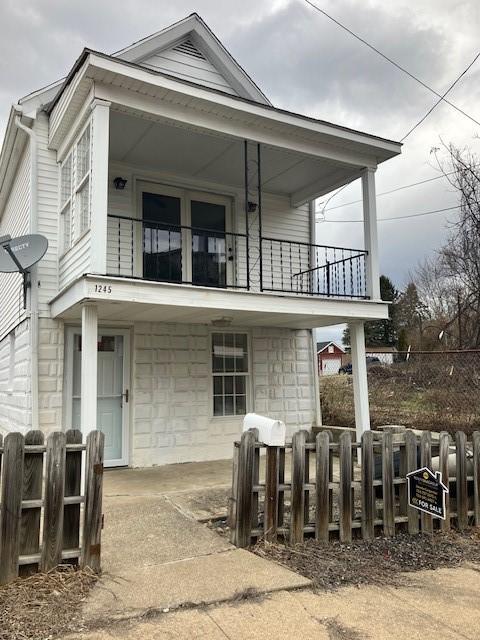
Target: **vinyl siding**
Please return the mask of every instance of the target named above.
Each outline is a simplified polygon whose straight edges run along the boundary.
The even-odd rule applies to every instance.
[[[37,274],[40,285],[38,292],[40,315],[49,316],[48,301],[58,292],[58,222],[59,218],[58,207],[59,172],[56,160],[56,153],[48,148],[48,120],[45,114],[40,113],[35,123],[35,130],[37,137],[38,169],[38,233],[47,237],[49,246],[46,254],[38,264],[37,269]]]
[[[68,284],[80,276],[89,272],[90,260],[90,229],[85,234],[75,242],[75,244],[60,258],[58,270],[59,284],[59,290],[61,290]]]
[[[0,223],[0,236],[8,234],[14,237],[23,235],[29,232],[30,192],[30,152],[28,142],[20,159],[16,174]],[[24,319],[25,313],[23,306],[22,279],[21,275],[17,273],[0,273],[0,289],[2,297],[0,308],[0,340]]]
[[[206,57],[191,45],[181,43],[167,50],[158,52],[140,62],[141,66],[157,71],[163,72],[173,76],[226,92],[233,95],[238,95],[224,77]]]

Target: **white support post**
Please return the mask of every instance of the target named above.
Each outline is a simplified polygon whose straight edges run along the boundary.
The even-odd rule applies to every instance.
[[[366,263],[366,292],[370,299],[376,300],[380,300],[380,279],[378,253],[378,241],[377,222],[376,203],[375,180],[375,169],[367,168],[362,176],[363,206],[364,230],[365,247],[368,252]]]
[[[92,111],[91,130],[91,147],[92,151],[91,184],[91,264],[90,269],[91,273],[106,274],[107,264],[107,225],[108,193],[109,145],[109,131],[110,103],[104,100],[94,99],[91,106]]]
[[[352,368],[354,397],[355,419],[357,441],[359,441],[364,431],[370,430],[370,421],[366,359],[364,326],[364,322],[353,322],[349,325],[352,362]]]
[[[85,435],[96,428],[97,424],[97,346],[98,320],[97,307],[94,305],[86,304],[82,306],[82,340],[81,363],[81,431]]]

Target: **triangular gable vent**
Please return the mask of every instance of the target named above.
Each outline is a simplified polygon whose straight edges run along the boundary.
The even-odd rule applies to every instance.
[[[206,58],[195,46],[190,40],[187,40],[173,47],[173,50],[182,53],[186,55],[204,60],[206,60]]]

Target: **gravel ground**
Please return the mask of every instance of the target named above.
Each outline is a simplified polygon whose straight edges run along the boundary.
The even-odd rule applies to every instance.
[[[0,587],[0,640],[50,640],[81,629],[80,608],[83,601],[97,580],[97,576],[88,570],[78,570],[66,565],[44,574],[38,573],[25,578],[20,578]]]
[[[480,529],[471,529],[463,533],[456,532],[448,534],[419,535],[415,536],[400,534],[393,538],[376,538],[371,541],[356,541],[349,544],[343,544],[339,542],[321,543],[311,539],[302,544],[291,546],[280,544],[259,543],[252,550],[259,555],[277,562],[312,580],[316,589],[327,590],[336,589],[343,586],[370,584],[400,586],[406,582],[404,573],[443,567],[454,567],[466,562],[480,563]]]

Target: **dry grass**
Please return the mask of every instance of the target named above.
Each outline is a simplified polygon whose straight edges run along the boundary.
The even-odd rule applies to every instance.
[[[80,630],[81,626],[81,605],[98,578],[93,572],[87,569],[81,570],[67,565],[63,565],[47,573],[37,573],[25,578],[20,578],[0,587],[0,640],[48,640],[63,636],[67,633]]]
[[[401,424],[411,428],[439,431],[445,430],[451,432],[462,430],[468,433],[480,428],[480,391],[477,373],[466,368],[459,370],[451,366],[438,367],[438,371],[430,366],[424,367],[398,364],[390,367],[385,366],[371,367],[368,372],[370,410],[372,426],[375,427],[386,424]],[[324,424],[355,427],[353,400],[353,382],[351,374],[321,377],[321,395],[322,415]]]

